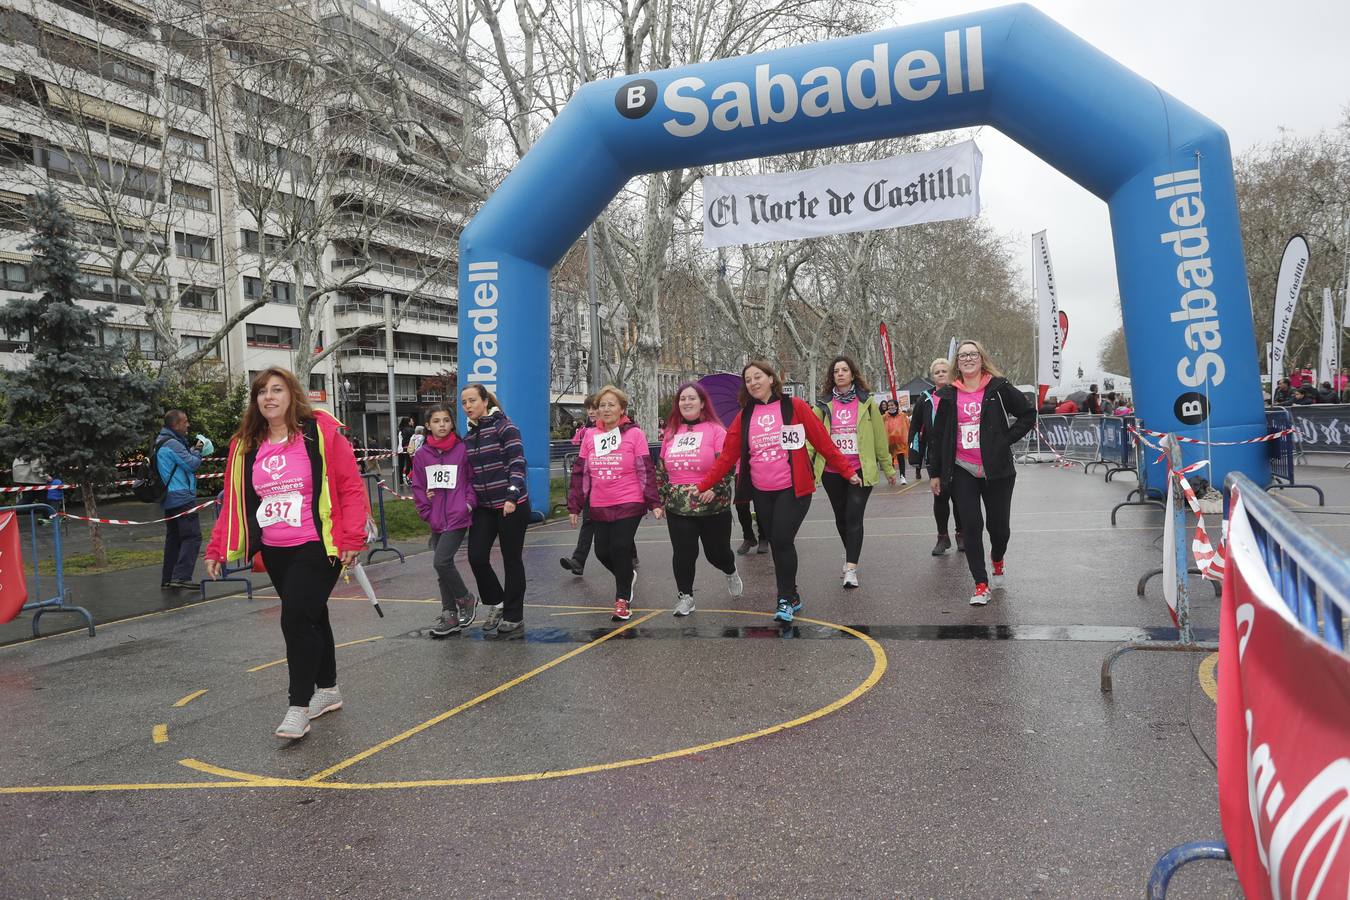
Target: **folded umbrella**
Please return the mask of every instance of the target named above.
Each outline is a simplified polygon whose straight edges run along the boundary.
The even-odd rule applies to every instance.
[[[379,616],[380,618],[385,617],[378,601],[372,585],[362,566],[359,562],[351,565],[347,570],[354,573],[358,583]]]

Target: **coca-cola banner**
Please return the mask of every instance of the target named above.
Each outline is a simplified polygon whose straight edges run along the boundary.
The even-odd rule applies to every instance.
[[[1246,898],[1344,898],[1350,895],[1350,688],[1350,661],[1304,631],[1293,617],[1270,578],[1239,494],[1235,490],[1227,541],[1227,557],[1221,610],[1217,721],[1219,806],[1222,829]]]
[[[1287,407],[1294,418],[1296,447],[1304,452],[1350,453],[1350,404],[1316,404],[1312,405]]]
[[[706,176],[703,180],[705,245],[711,247],[769,242],[888,228],[977,216],[980,210],[979,189],[982,155],[973,141],[965,141],[945,148],[862,163],[829,165],[803,171],[755,176]]]

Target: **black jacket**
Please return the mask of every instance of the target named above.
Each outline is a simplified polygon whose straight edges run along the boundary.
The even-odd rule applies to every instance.
[[[1036,413],[1023,394],[1002,377],[993,377],[986,388],[980,426],[980,447],[986,478],[994,479],[1012,476],[1015,472],[1011,447],[1035,426]],[[947,385],[934,392],[939,400],[936,416],[927,443],[927,455],[930,477],[940,478],[944,491],[950,483],[955,466],[956,440],[956,419],[955,415],[956,387]]]
[[[908,460],[910,464],[916,467],[923,465],[926,457],[928,434],[933,418],[933,414],[931,397],[933,392],[925,392],[912,409],[909,425],[909,432],[910,440],[909,445]]]

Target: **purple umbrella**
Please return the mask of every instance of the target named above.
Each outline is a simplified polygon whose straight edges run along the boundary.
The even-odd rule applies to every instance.
[[[741,376],[731,373],[714,373],[697,380],[707,393],[723,425],[729,425],[740,409],[738,398],[742,385]]]

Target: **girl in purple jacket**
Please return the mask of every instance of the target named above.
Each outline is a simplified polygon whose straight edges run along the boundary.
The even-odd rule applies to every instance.
[[[477,501],[465,446],[454,430],[455,413],[449,405],[439,404],[431,407],[426,414],[427,438],[412,459],[411,479],[415,504],[419,515],[431,527],[430,546],[434,554],[433,565],[438,577],[442,609],[429,632],[434,638],[442,638],[459,632],[474,621],[479,601],[468,590],[455,564],[454,558],[467,533]]]

